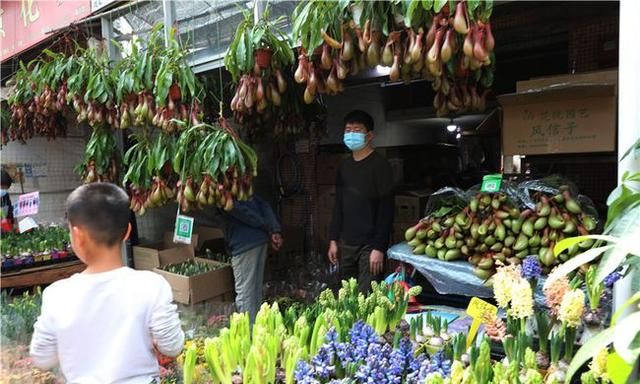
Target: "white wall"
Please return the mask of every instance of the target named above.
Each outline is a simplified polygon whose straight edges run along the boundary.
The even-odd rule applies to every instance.
[[[22,187],[19,181],[15,181],[9,191],[12,202],[16,204],[21,193],[40,191],[40,204],[39,213],[33,217],[38,223],[47,224],[53,222],[62,223],[64,218],[64,203],[68,194],[80,184],[80,179],[73,171],[76,164],[81,161],[84,152],[85,140],[80,129],[74,126],[69,128],[67,138],[60,138],[50,141],[45,138],[34,138],[29,140],[24,144],[17,142],[10,142],[0,150],[0,161],[3,166],[15,164],[22,168],[23,173],[28,172],[29,165],[34,172],[33,177],[25,175]]]

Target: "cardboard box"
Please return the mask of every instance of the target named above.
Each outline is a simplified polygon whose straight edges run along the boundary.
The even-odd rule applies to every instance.
[[[616,68],[615,70],[610,70],[587,72],[575,74],[567,74],[543,77],[535,78],[523,81],[518,81],[516,84],[516,93],[538,90],[552,86],[583,84],[611,84],[617,86],[618,80],[618,72]]]
[[[132,247],[133,253],[134,267],[139,270],[150,270],[170,264],[189,256],[193,257],[194,253],[194,249],[193,244],[197,244],[198,240],[198,235],[194,233],[192,236],[191,245],[173,243],[173,233],[169,232],[164,234],[163,242],[141,245]]]
[[[395,196],[394,221],[398,223],[416,222],[424,216],[424,210],[428,199],[431,194],[427,191],[407,191]]]
[[[335,185],[337,176],[338,169],[346,156],[345,154],[326,154],[322,153],[317,156],[316,165],[316,180],[317,184],[322,185]]]
[[[498,99],[503,108],[502,147],[504,156],[519,155],[581,153],[616,151],[616,103],[615,86],[610,84],[577,84],[545,88],[540,90],[499,96]]]
[[[335,185],[319,185],[318,188],[318,195],[317,206],[319,214],[331,214],[334,209],[336,198],[336,189]]]
[[[168,272],[158,268],[153,269],[155,272],[163,276],[169,283],[172,289],[174,301],[185,304],[193,304],[220,296],[224,297],[234,290],[233,272],[230,265],[191,256],[185,257],[175,263],[185,261],[191,258],[198,262],[214,265],[222,267],[212,271],[189,277]]]

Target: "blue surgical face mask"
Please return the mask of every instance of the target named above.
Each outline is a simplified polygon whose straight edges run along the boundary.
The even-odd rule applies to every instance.
[[[5,189],[0,189],[0,197],[5,197],[3,196],[7,195],[8,191]]]
[[[352,151],[357,151],[363,149],[366,145],[366,134],[361,132],[345,132],[343,140],[344,144]]]

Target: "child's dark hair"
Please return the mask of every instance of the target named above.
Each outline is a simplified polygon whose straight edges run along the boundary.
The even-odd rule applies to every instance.
[[[113,184],[105,183],[92,183],[78,187],[68,196],[65,206],[67,218],[71,225],[82,227],[88,230],[93,240],[99,244],[111,247],[116,245],[122,241],[127,231],[130,218],[129,200],[127,194],[120,188]]]
[[[344,118],[344,125],[349,124],[360,124],[364,125],[367,131],[374,131],[374,121],[371,115],[366,112],[362,110],[353,110],[347,114]]]

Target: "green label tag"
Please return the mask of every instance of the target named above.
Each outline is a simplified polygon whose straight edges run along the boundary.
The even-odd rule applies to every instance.
[[[177,243],[191,244],[191,239],[193,228],[193,224],[194,220],[193,217],[190,217],[182,215],[177,215],[176,220],[173,241]]]
[[[493,174],[491,175],[487,175],[483,177],[481,188],[481,192],[495,193],[499,191],[501,186],[502,180],[502,174]]]

